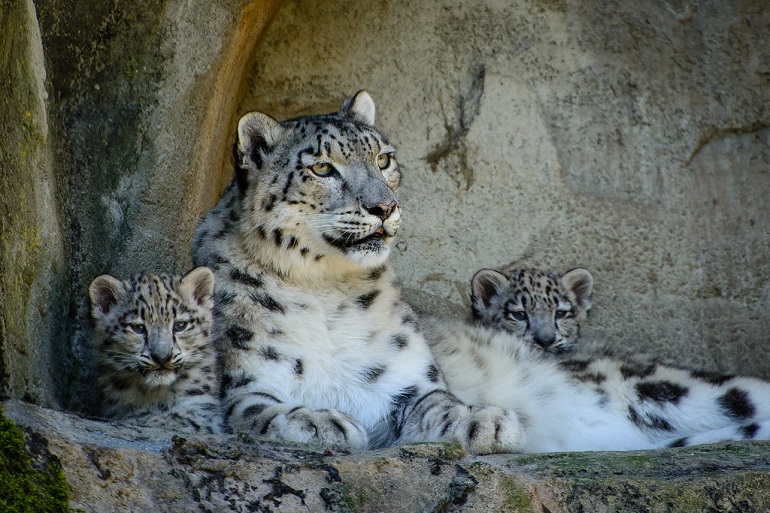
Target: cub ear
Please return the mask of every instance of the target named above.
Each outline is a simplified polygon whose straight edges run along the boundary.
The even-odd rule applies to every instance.
[[[241,167],[249,169],[260,169],[263,161],[263,151],[273,147],[283,131],[277,121],[268,115],[258,112],[250,112],[243,116],[238,122],[238,138],[237,149]]]
[[[124,286],[121,281],[109,275],[105,274],[97,277],[92,281],[89,287],[89,295],[92,307],[91,311],[94,318],[99,318],[105,316],[110,312],[111,308],[117,304]]]
[[[198,305],[205,306],[210,306],[211,304],[215,278],[213,273],[208,267],[198,267],[190,272],[182,278],[180,285],[182,292],[195,300]]]
[[[506,276],[498,271],[491,269],[481,269],[472,277],[471,287],[472,291],[471,296],[472,309],[475,318],[480,318],[484,310],[488,309],[491,303],[491,299],[501,291],[504,285],[508,280]]]
[[[343,103],[341,110],[341,114],[351,117],[356,121],[374,128],[375,118],[375,105],[370,95],[365,90],[361,90]]]
[[[563,274],[560,279],[563,285],[574,293],[576,298],[579,314],[588,312],[592,305],[593,283],[593,278],[591,274],[588,270],[581,268],[575,268]]]

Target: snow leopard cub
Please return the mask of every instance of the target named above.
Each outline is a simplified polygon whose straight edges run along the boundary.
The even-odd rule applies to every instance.
[[[533,268],[511,268],[501,271],[490,269],[481,269],[473,276],[471,284],[471,305],[474,319],[486,326],[507,331],[549,353],[560,355],[575,349],[578,344],[580,326],[586,319],[591,306],[593,287],[593,277],[588,270],[580,268],[573,269],[559,276],[552,272]]]
[[[746,439],[770,439],[770,383],[748,377],[724,376],[687,370],[647,361],[580,354],[563,359],[551,357],[534,344],[504,330],[434,318],[425,321],[431,347],[451,392],[467,403],[495,404],[516,414],[524,426],[521,450],[527,452],[647,449]]]
[[[333,114],[306,116],[281,122],[257,111],[245,115],[238,124],[236,171],[221,200],[199,225],[192,244],[193,262],[213,268],[216,275],[214,336],[223,366],[223,406],[227,423],[233,431],[349,449],[378,448],[401,442],[455,440],[476,454],[517,450],[522,426],[500,407],[468,406],[449,393],[409,306],[405,303],[387,259],[402,218],[397,192],[401,177],[393,146],[374,128],[375,106],[370,96],[361,90]]]
[[[92,281],[89,291],[99,350],[98,380],[105,401],[103,414],[129,424],[163,428],[175,431],[214,433],[222,431],[221,413],[219,408],[215,350],[210,340],[214,275],[209,269],[201,266],[183,277],[148,273],[123,281],[108,275],[101,275]]]

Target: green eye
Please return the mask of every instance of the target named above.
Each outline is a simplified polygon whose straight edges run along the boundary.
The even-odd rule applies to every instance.
[[[382,153],[377,157],[376,161],[379,168],[383,170],[389,167],[391,163],[392,158],[391,154],[386,153]]]
[[[129,329],[135,333],[141,335],[145,335],[147,332],[146,326],[143,323],[139,322],[135,322],[128,325]]]
[[[330,175],[335,169],[328,163],[317,163],[310,167],[310,170],[316,175],[322,177]]]
[[[184,321],[175,321],[173,325],[173,331],[178,333],[186,330],[189,324],[188,322]]]

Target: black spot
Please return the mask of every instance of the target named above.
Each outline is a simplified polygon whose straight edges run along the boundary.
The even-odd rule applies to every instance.
[[[760,428],[760,425],[756,423],[753,423],[748,425],[742,426],[740,430],[742,435],[746,439],[753,439],[756,435]]]
[[[473,440],[475,437],[478,430],[478,422],[474,421],[470,423],[467,436],[469,440]]]
[[[280,414],[276,413],[268,419],[266,421],[260,431],[260,435],[265,435],[267,432],[269,428],[270,423]]]
[[[724,395],[717,400],[719,404],[727,416],[737,420],[745,419],[753,416],[756,410],[747,392],[732,386]]]
[[[371,383],[375,382],[381,376],[385,373],[387,367],[381,366],[376,366],[365,370],[362,374],[363,378],[366,382]]]
[[[229,375],[224,375],[222,383],[223,389],[228,388],[238,388],[246,386],[252,383],[254,379],[248,375],[242,374],[239,378],[235,379]]]
[[[287,249],[291,249],[295,248],[298,244],[298,240],[295,236],[291,236],[288,241],[287,245]]]
[[[276,361],[280,361],[280,356],[273,347],[269,346],[264,346],[266,347],[261,348],[260,353],[262,357],[268,360]]]
[[[713,385],[719,386],[723,385],[735,377],[731,375],[726,375],[704,371],[692,371],[690,375],[694,378],[705,381]]]
[[[563,368],[569,372],[583,372],[590,366],[591,362],[587,360],[567,360],[559,363],[559,366]]]
[[[438,368],[435,364],[431,364],[428,368],[427,376],[430,382],[435,383],[439,382],[440,376],[440,372]]]
[[[294,369],[295,375],[296,373],[299,377],[300,376],[304,373],[304,366],[302,360],[298,358],[295,362]]]
[[[281,246],[283,241],[283,231],[279,228],[277,228],[273,230],[273,234],[275,243],[277,246]]]
[[[380,293],[380,290],[376,289],[368,293],[360,296],[355,300],[361,307],[365,309],[369,308],[376,298]]]
[[[678,448],[687,446],[688,438],[684,437],[685,438],[681,438],[674,441],[667,446],[670,448]]]
[[[401,405],[405,405],[411,402],[415,397],[417,393],[417,386],[411,386],[406,388],[399,394],[393,398],[393,403],[397,406]]]
[[[302,257],[307,257],[305,256],[309,253],[309,249],[307,247],[303,247],[300,249],[300,253]]]
[[[677,384],[666,381],[653,381],[649,382],[639,382],[635,387],[640,401],[651,400],[660,403],[670,403],[677,404],[680,399],[688,394],[689,390]]]
[[[588,382],[593,383],[599,385],[603,383],[607,378],[605,374],[601,373],[586,373],[581,375],[576,378],[582,382]]]
[[[231,326],[226,330],[225,334],[233,344],[240,348],[244,348],[248,347],[247,342],[251,340],[254,334],[249,330],[240,326]]]
[[[242,415],[244,418],[251,417],[255,417],[262,413],[266,409],[267,405],[263,404],[255,404],[248,407],[244,410]]]
[[[370,271],[370,272],[367,277],[368,280],[375,281],[379,279],[386,270],[388,268],[385,266],[380,266]]]
[[[417,319],[412,313],[406,313],[402,318],[402,324],[411,326],[416,329],[418,328]]]
[[[628,417],[631,422],[640,427],[645,428],[657,429],[664,431],[673,431],[673,428],[667,420],[657,415],[648,415],[643,418],[635,409],[632,404],[628,409]]]
[[[397,334],[392,336],[389,343],[397,349],[401,350],[407,347],[408,343],[408,337],[403,334]]]
[[[233,294],[222,291],[217,291],[214,297],[215,304],[220,305],[228,305],[232,303],[235,299],[235,295]]]
[[[233,269],[230,274],[230,278],[235,281],[247,286],[257,288],[261,287],[263,284],[261,277],[255,276],[237,269]]]
[[[653,374],[657,370],[657,365],[653,363],[625,362],[620,366],[620,371],[624,379],[635,378],[645,378]]]
[[[269,212],[273,209],[276,199],[277,199],[275,195],[271,195],[268,202],[266,204],[264,208],[265,212]]]
[[[256,230],[259,235],[262,239],[266,239],[267,237],[266,231],[265,230],[263,226],[260,225],[256,227]]]
[[[184,395],[191,396],[195,396],[204,395],[205,392],[203,390],[194,388],[194,389],[187,390]]]
[[[250,296],[252,300],[258,303],[266,309],[274,312],[285,313],[285,308],[281,304],[277,302],[270,296],[266,294],[257,294]]]

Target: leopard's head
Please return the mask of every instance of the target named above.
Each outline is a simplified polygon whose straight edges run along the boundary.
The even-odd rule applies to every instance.
[[[280,122],[260,112],[247,113],[239,122],[238,131],[236,180],[244,205],[239,227],[249,251],[287,273],[319,267],[318,262],[334,266],[368,268],[382,265],[388,256],[401,219],[397,190],[401,177],[395,157],[395,148],[374,128],[375,106],[368,93],[361,91],[344,102],[339,112],[326,115],[311,115]]]
[[[212,298],[214,279],[213,273],[207,267],[199,267],[183,277],[161,274],[147,273],[122,281],[110,275],[101,275],[94,279],[89,288],[92,315],[99,344],[100,360],[100,382],[119,391],[127,391],[131,388],[150,390],[169,386],[177,380],[182,369],[195,365],[203,357],[203,351],[210,351],[209,342],[213,305]]]
[[[585,320],[590,309],[593,289],[593,278],[589,271],[578,267],[559,276],[551,272],[534,269],[511,269],[501,272],[490,269],[482,269],[475,274],[472,280],[472,293],[471,300],[474,317],[484,325],[512,333],[548,352],[561,353],[574,347],[578,340],[580,324]]]

